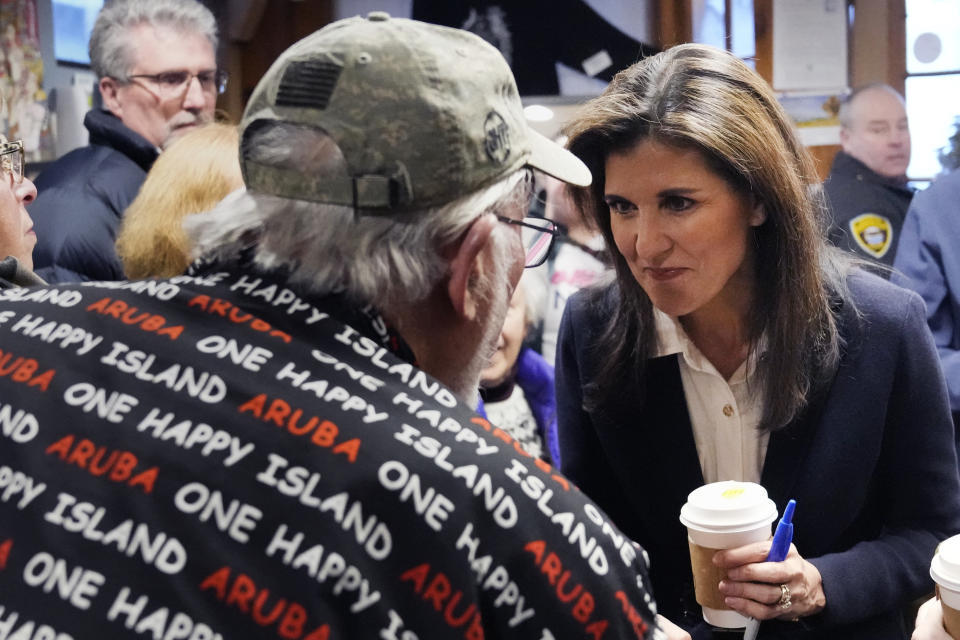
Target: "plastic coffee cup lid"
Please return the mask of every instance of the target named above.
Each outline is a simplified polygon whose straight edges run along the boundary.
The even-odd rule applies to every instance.
[[[681,509],[680,520],[688,528],[708,532],[735,532],[746,531],[771,522],[776,518],[778,512],[775,503],[770,500],[764,487],[754,483],[733,481],[722,481],[701,486],[689,494],[687,502]]]
[[[955,591],[960,591],[960,534],[941,542],[931,562],[930,575],[937,584]]]

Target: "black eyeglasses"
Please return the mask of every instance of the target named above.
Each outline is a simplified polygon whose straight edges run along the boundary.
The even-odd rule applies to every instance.
[[[160,96],[165,99],[179,97],[183,94],[194,77],[198,79],[202,90],[209,94],[221,94],[225,91],[228,79],[228,73],[223,70],[211,70],[194,73],[182,70],[180,71],[170,71],[157,74],[137,74],[128,76],[128,80],[139,79],[149,80]]]
[[[555,239],[559,232],[554,222],[548,219],[536,217],[525,217],[521,221],[503,216],[497,215],[498,220],[505,223],[521,227],[521,236],[525,252],[525,268],[532,268],[542,265],[548,258]]]

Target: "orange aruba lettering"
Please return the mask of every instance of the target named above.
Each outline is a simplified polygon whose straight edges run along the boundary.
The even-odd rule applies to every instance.
[[[584,625],[584,631],[596,640],[602,638],[608,626],[608,621],[604,620],[589,622],[595,610],[595,600],[592,594],[579,584],[565,592],[566,585],[571,576],[570,570],[564,570],[561,559],[554,552],[547,552],[546,543],[541,540],[529,542],[523,548],[533,555],[535,563],[551,585],[555,587],[557,598],[564,604],[573,603],[571,607],[571,615],[579,622]]]
[[[167,321],[163,316],[145,311],[141,312],[138,307],[128,305],[124,300],[113,300],[108,296],[87,306],[86,311],[114,318],[128,325],[138,326],[141,330],[154,333],[176,340],[183,332],[183,325],[167,326]]]
[[[279,636],[287,640],[327,640],[330,636],[330,628],[328,624],[322,624],[305,635],[305,627],[308,621],[307,611],[303,605],[283,598],[276,598],[268,613],[266,604],[271,595],[269,589],[257,587],[256,583],[246,574],[238,573],[231,578],[231,567],[224,566],[208,576],[200,583],[200,592],[212,591],[215,598],[226,606],[235,608],[252,619],[258,626],[265,627],[276,624],[276,631]]]
[[[284,400],[275,398],[267,405],[267,394],[259,394],[238,407],[238,413],[249,413],[266,423],[272,423],[280,428],[286,428],[287,432],[295,436],[304,437],[309,436],[310,442],[317,446],[331,449],[332,453],[345,455],[351,463],[355,462],[361,443],[361,439],[355,438],[338,443],[339,428],[334,422],[313,416],[301,423],[304,414],[302,409],[294,408]]]
[[[427,562],[407,570],[400,577],[401,582],[413,582],[414,591],[432,605],[436,612],[443,613],[443,621],[452,628],[459,628],[467,626],[464,636],[468,640],[483,640],[484,634],[481,617],[475,602],[471,604],[458,614],[455,610],[464,594],[462,590],[454,591],[448,577],[441,572],[437,572],[427,584],[427,579],[431,569]]]
[[[55,373],[55,369],[47,369],[43,374],[35,375],[40,366],[36,360],[31,358],[15,357],[12,353],[0,351],[0,377],[10,377],[14,382],[26,383],[28,387],[38,387],[43,391],[47,391]]]
[[[45,452],[49,455],[54,454],[67,464],[74,465],[97,477],[105,477],[114,482],[124,483],[131,487],[140,487],[145,494],[152,493],[159,469],[155,467],[133,474],[139,462],[137,456],[128,451],[110,450],[106,458],[107,450],[106,446],[98,446],[89,439],[81,439],[74,445],[75,435],[68,435],[48,446]]]
[[[197,295],[188,302],[188,307],[198,307],[206,313],[220,316],[236,324],[248,324],[251,329],[262,333],[266,333],[270,336],[279,338],[289,344],[292,340],[288,334],[273,327],[265,321],[241,310],[225,300],[204,295]]]
[[[13,544],[13,539],[7,539],[0,544],[0,571],[5,569],[8,561]]]

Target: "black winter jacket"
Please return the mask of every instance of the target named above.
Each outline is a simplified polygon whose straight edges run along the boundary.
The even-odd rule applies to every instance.
[[[156,147],[125,125],[109,111],[94,109],[87,113],[84,124],[90,133],[90,145],[67,153],[42,172],[36,181],[38,197],[28,208],[39,240],[34,255],[36,273],[51,283],[92,280],[117,280],[125,278],[115,250],[114,243],[123,213],[135,197],[158,153]]]

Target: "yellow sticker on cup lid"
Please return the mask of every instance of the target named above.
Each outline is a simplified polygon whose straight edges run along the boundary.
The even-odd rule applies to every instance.
[[[744,494],[746,488],[740,487],[736,487],[734,488],[730,488],[725,490],[721,493],[721,497],[728,499],[733,499],[738,498]]]

